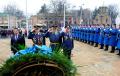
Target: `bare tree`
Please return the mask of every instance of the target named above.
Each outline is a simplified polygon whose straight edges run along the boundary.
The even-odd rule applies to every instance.
[[[90,24],[91,16],[91,10],[89,9],[84,9],[83,8],[82,13],[83,24]]]
[[[108,8],[108,12],[112,20],[112,24],[113,24],[117,23],[115,21],[117,17],[119,12],[118,13],[118,9],[117,5],[109,5]]]
[[[64,3],[66,6],[65,7],[66,13],[69,6],[70,5],[66,2],[68,1],[62,0],[51,0],[51,5],[52,9],[51,7],[52,12],[56,14],[56,15],[60,14],[58,15],[63,14],[64,8]]]
[[[37,13],[43,13],[44,14],[49,13],[49,10],[46,4],[45,3],[42,7],[41,5],[41,8],[39,12]]]
[[[92,12],[92,19],[96,19],[95,18],[99,12],[97,8]]]
[[[4,7],[4,13],[6,13],[10,15],[15,16],[19,19],[19,18],[24,17],[23,11],[22,11],[19,9],[18,9],[16,5],[6,5],[8,6]]]

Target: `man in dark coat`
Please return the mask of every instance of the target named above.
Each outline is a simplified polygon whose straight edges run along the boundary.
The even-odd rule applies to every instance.
[[[16,52],[25,48],[25,38],[21,35],[19,34],[19,30],[16,28],[14,28],[13,31],[14,34],[13,35],[11,38],[11,50],[15,55]]]
[[[62,44],[63,48],[63,52],[65,56],[67,56],[68,59],[71,59],[71,52],[74,47],[74,44],[71,32],[70,31],[70,27],[68,26],[64,27],[66,28],[65,32],[63,34],[63,46]]]
[[[45,45],[46,44],[45,40],[45,36],[42,32],[42,31],[39,30],[39,28],[35,28],[33,36],[32,35],[32,40],[34,44],[41,45]]]

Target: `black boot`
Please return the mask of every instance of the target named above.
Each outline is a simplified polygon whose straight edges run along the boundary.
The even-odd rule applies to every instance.
[[[119,52],[117,55],[119,55],[120,57],[120,48],[119,50],[118,48]]]
[[[92,40],[91,45],[94,45],[94,42]]]
[[[114,53],[115,49],[115,47],[113,45],[112,48],[110,52],[110,53]]]
[[[105,51],[108,51],[108,45],[105,45]]]
[[[102,43],[100,46],[100,49],[103,49],[104,45]]]
[[[90,44],[90,41],[88,41],[88,44]]]
[[[98,47],[98,43],[97,44],[96,42],[95,47]]]

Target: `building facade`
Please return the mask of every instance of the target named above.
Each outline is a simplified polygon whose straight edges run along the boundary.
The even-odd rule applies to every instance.
[[[108,13],[108,8],[106,7],[99,7],[98,12],[97,16],[96,14],[94,21],[93,19],[93,24],[110,24],[111,26],[112,23],[111,18]]]
[[[6,29],[15,28],[13,27],[18,27],[17,24],[17,18],[15,16],[11,16],[7,14],[1,13],[0,14],[0,28]]]
[[[63,24],[64,20],[63,22],[64,18],[63,13],[62,15],[58,14],[60,15],[56,15],[55,13],[49,13],[47,14],[41,14],[35,15],[30,17],[29,21],[29,25],[36,26],[34,25],[41,24],[51,25],[54,24]],[[66,14],[65,19],[66,24],[69,24],[71,20],[71,14]]]

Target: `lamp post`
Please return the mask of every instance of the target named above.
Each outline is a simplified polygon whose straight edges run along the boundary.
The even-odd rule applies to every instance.
[[[26,23],[27,35],[28,36],[29,31],[28,20],[27,9],[27,0],[26,1]]]
[[[65,19],[66,21],[65,16],[65,1],[64,3],[64,26],[62,27],[65,27],[65,21],[66,23]]]

